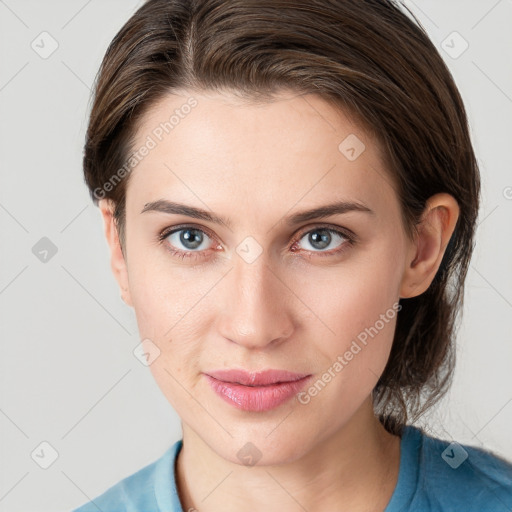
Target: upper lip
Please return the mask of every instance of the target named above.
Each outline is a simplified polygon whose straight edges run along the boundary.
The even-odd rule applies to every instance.
[[[250,372],[242,369],[228,369],[226,370],[219,370],[204,372],[208,375],[223,382],[236,383],[249,386],[262,386],[286,382],[292,382],[300,380],[310,375],[311,374],[298,373],[282,370],[272,369],[254,372]]]

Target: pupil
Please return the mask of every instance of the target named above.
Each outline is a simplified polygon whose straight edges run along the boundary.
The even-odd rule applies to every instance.
[[[191,249],[195,249],[201,244],[202,240],[202,234],[200,231],[193,229],[188,229],[181,232],[180,241],[187,247]]]

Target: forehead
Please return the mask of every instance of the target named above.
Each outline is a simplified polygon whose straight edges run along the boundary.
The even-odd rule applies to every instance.
[[[180,94],[169,94],[148,111],[139,124],[133,147],[139,156],[130,177],[127,193],[127,205],[133,204],[140,209],[149,201],[173,198],[202,208],[206,205],[216,212],[228,209],[247,215],[287,211],[300,204],[303,208],[337,200],[356,200],[371,205],[372,209],[384,208],[396,200],[391,178],[385,170],[379,143],[346,115],[316,95],[303,95],[283,93],[264,103],[247,102],[227,93],[203,93],[180,91]]]

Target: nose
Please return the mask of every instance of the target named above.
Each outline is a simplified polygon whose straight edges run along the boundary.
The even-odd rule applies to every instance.
[[[219,325],[220,333],[224,338],[250,349],[261,349],[279,344],[291,337],[294,328],[292,311],[294,298],[284,279],[272,268],[265,254],[261,254],[256,261],[249,263],[238,257],[235,258],[234,267],[229,274],[222,288],[222,294],[218,305],[221,309]]]

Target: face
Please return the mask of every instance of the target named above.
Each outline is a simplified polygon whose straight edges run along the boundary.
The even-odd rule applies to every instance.
[[[183,429],[190,429],[221,457],[240,464],[239,450],[250,442],[261,452],[259,464],[272,464],[295,460],[350,423],[370,395],[387,362],[392,343],[409,242],[403,230],[399,203],[376,141],[316,95],[281,94],[266,104],[243,103],[229,95],[184,92],[166,97],[141,120],[134,148],[150,147],[131,174],[126,197],[126,267],[120,278],[127,288],[126,301],[135,308],[140,334],[154,360],[149,367],[161,390],[183,420]],[[277,370],[294,373],[280,378],[300,382],[253,387],[222,383],[222,378],[241,381],[240,375],[223,376],[215,372],[233,369],[254,372]],[[206,211],[211,217],[198,218],[189,211],[172,209],[170,202]],[[300,216],[303,212],[344,202],[346,209]],[[174,122],[164,125],[177,110]],[[270,381],[276,381],[278,374],[270,374]]]

